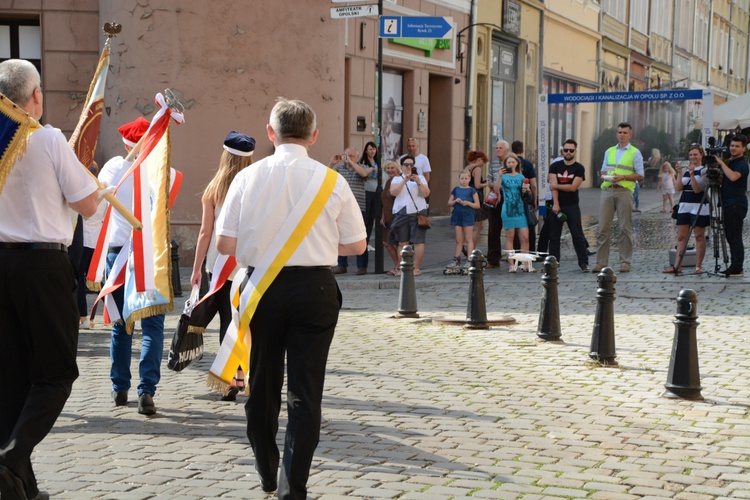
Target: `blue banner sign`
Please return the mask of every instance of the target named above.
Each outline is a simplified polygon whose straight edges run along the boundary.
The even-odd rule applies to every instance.
[[[703,99],[703,90],[674,89],[676,90],[629,92],[587,93],[551,94],[547,95],[547,100],[548,104],[567,103],[612,102],[645,101],[686,100],[698,100]]]
[[[434,38],[441,39],[446,37],[453,27],[450,20],[443,17],[428,17],[380,16],[380,32],[379,36],[382,38]]]

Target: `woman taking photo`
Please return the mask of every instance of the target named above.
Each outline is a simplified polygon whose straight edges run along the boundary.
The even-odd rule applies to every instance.
[[[371,141],[366,143],[359,164],[365,167],[368,173],[364,183],[365,193],[366,198],[365,205],[365,225],[367,234],[366,239],[368,246],[374,223],[377,219],[381,211],[379,186],[381,181],[378,174],[379,164],[377,145]]]
[[[427,209],[426,197],[431,193],[426,180],[422,175],[418,175],[414,166],[415,158],[409,154],[400,158],[402,174],[391,179],[390,193],[395,197],[393,208],[394,218],[390,230],[390,242],[398,247],[398,256],[406,245],[411,244],[414,248],[414,276],[421,275],[420,265],[424,254],[424,246],[426,229],[418,226],[417,212]]]
[[[702,264],[706,251],[705,229],[710,223],[710,215],[708,203],[701,204],[703,193],[708,185],[708,177],[706,173],[706,169],[702,164],[705,153],[700,145],[692,144],[689,150],[689,163],[683,175],[682,168],[678,165],[676,169],[678,180],[675,184],[675,191],[681,192],[677,214],[678,240],[674,265],[666,268],[662,272],[668,274],[682,274],[682,262],[681,255],[687,244],[691,224],[695,221],[694,232],[696,243],[696,263],[695,274],[703,273]]]
[[[214,227],[231,182],[240,171],[252,163],[252,156],[256,141],[249,136],[232,131],[226,137],[217,173],[207,186],[202,196],[202,221],[196,248],[191,283],[193,287],[201,285],[201,268],[205,258],[205,269],[210,280],[214,265],[218,257]],[[221,343],[232,320],[230,296],[230,291],[235,270],[221,288],[205,302],[206,322],[210,321],[218,311],[220,318],[220,332],[219,339]],[[222,401],[234,401],[237,394],[245,388],[243,371],[238,369],[226,395],[222,397]]]

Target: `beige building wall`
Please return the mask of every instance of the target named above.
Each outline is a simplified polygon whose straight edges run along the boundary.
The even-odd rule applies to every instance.
[[[238,1],[232,0],[117,0],[7,0],[0,4],[0,15],[38,16],[41,20],[46,121],[70,133],[78,119],[104,40],[101,29],[104,22],[120,22],[123,32],[112,41],[111,61],[97,158],[100,163],[125,151],[116,128],[140,116],[150,119],[155,111],[154,95],[169,87],[180,95],[185,105],[185,123],[172,128],[173,166],[184,173],[184,182],[172,213],[172,236],[180,245],[181,266],[191,264],[201,216],[200,193],[215,172],[227,131],[234,129],[257,138],[256,161],[273,152],[265,128],[276,96],[304,99],[318,112],[319,140],[310,150],[310,155],[326,164],[333,151],[341,151],[344,145],[344,29],[341,23],[330,18],[330,1],[309,1],[303,9],[296,3],[271,0]]]

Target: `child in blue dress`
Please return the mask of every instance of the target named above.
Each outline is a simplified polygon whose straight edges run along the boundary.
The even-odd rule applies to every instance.
[[[515,234],[518,232],[522,253],[529,253],[529,243],[528,222],[526,216],[523,198],[524,191],[530,190],[529,185],[524,183],[524,177],[521,171],[521,164],[519,158],[514,154],[509,154],[506,158],[504,163],[505,171],[501,178],[501,183],[503,194],[503,202],[501,214],[503,226],[506,230],[506,250],[508,251],[509,269],[512,273],[516,272],[517,265],[511,257]],[[537,272],[529,262],[525,271]]]
[[[461,260],[462,250],[465,240],[468,256],[474,251],[473,230],[475,222],[475,210],[480,208],[479,197],[477,190],[473,187],[469,185],[471,181],[471,173],[465,169],[459,175],[459,186],[454,187],[449,198],[448,205],[453,208],[451,219],[451,225],[454,226],[456,242],[456,246],[454,260],[452,267],[461,267]]]

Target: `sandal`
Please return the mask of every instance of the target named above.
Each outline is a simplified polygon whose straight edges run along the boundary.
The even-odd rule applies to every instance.
[[[675,268],[675,266],[670,266],[662,270],[662,273],[667,274],[682,274],[682,269],[680,268]]]
[[[414,276],[418,276],[422,275],[422,274],[421,270],[417,269],[415,269],[414,272]]]
[[[222,396],[220,400],[223,401],[236,401],[236,397],[239,393],[245,389],[244,379],[238,379],[235,377],[233,377],[233,381],[235,384],[235,386],[230,386],[228,391],[226,395]]]
[[[704,270],[700,267],[696,267],[694,271],[694,274],[703,274],[704,272]]]

